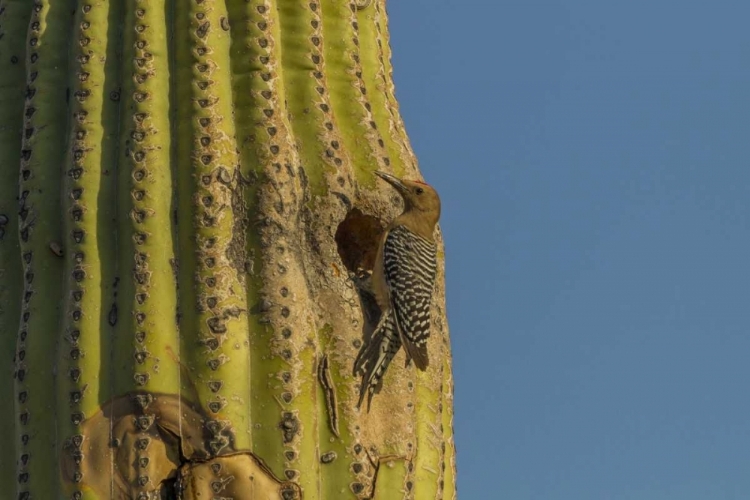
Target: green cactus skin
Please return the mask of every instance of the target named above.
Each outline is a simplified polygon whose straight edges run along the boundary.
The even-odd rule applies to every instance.
[[[363,72],[366,88],[374,90],[369,96],[373,111],[374,121],[373,128],[384,131],[382,136],[386,146],[388,160],[382,159],[386,163],[393,162],[392,168],[397,175],[404,175],[407,164],[415,170],[416,162],[408,144],[408,140],[401,124],[398,109],[394,105],[394,98],[389,55],[385,51],[389,49],[386,31],[385,1],[372,0],[372,5],[358,11],[358,22],[360,29],[360,56],[363,66],[372,70]]]
[[[15,353],[18,327],[21,316],[21,304],[24,279],[18,235],[18,188],[19,172],[17,167],[21,148],[25,82],[26,33],[31,12],[24,0],[0,2],[0,317],[0,382],[0,398],[12,408],[17,398],[14,381],[14,357],[8,353]],[[0,411],[0,446],[6,452],[0,454],[0,483],[9,489],[14,488],[17,473],[14,464],[17,458],[15,453],[16,437],[14,432],[17,416],[16,411]]]
[[[112,397],[112,374],[107,368],[113,348],[112,341],[117,312],[114,301],[116,245],[118,233],[115,229],[116,206],[101,200],[114,200],[116,195],[117,121],[119,107],[116,82],[120,80],[120,66],[116,53],[119,37],[118,18],[121,12],[102,3],[75,9],[71,32],[66,33],[72,40],[65,85],[70,95],[67,106],[64,162],[60,221],[63,228],[62,238],[64,269],[63,273],[62,316],[58,333],[56,358],[57,420],[58,443],[77,465],[73,474],[82,475],[87,461],[105,462],[109,467],[113,456],[95,457],[85,451],[89,436],[82,429],[82,423],[98,411],[100,403]],[[67,496],[77,490],[73,485],[63,483],[63,490]],[[97,498],[87,492],[82,498]]]
[[[175,9],[175,82],[177,93],[177,175],[179,182],[177,197],[179,201],[180,269],[182,359],[202,406],[209,409],[212,420],[223,430],[211,438],[212,452],[217,454],[229,444],[229,431],[233,430],[234,446],[247,450],[251,443],[247,413],[250,378],[232,375],[250,371],[246,296],[240,292],[245,289],[244,254],[245,239],[240,220],[244,215],[236,193],[240,188],[239,163],[232,103],[232,75],[230,61],[230,38],[226,7],[220,2],[189,2],[189,8]],[[221,381],[218,389],[213,383]]]
[[[16,453],[19,494],[28,490],[30,498],[53,498],[60,489],[57,473],[57,456],[60,445],[56,438],[56,378],[68,376],[56,368],[56,355],[66,293],[63,281],[64,258],[60,257],[65,239],[63,230],[61,188],[63,181],[69,116],[69,51],[60,49],[69,45],[71,14],[75,4],[70,1],[41,1],[34,2],[26,41],[26,100],[23,115],[20,171],[19,234],[25,280],[16,353]],[[80,357],[81,351],[71,354]]]
[[[405,367],[399,353],[370,409],[356,410],[359,381],[351,375],[353,359],[374,326],[364,295],[354,287],[348,275],[371,268],[382,227],[399,211],[388,188],[374,182],[373,170],[388,170],[407,177],[420,176],[394,96],[385,0],[0,0],[0,350],[16,354],[0,360],[0,396],[14,401],[13,410],[0,413],[0,486],[20,499],[176,498],[191,499],[217,495],[231,498],[432,500],[456,498],[453,434],[453,386],[441,267],[435,298],[430,370],[424,373]]]

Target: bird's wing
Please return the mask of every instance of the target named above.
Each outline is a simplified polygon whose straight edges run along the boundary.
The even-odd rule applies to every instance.
[[[381,390],[383,377],[391,361],[400,347],[401,343],[396,327],[393,313],[389,312],[383,315],[369,342],[362,349],[354,364],[354,375],[362,375],[359,400],[356,407],[360,407],[366,393],[368,396],[368,412],[372,396]]]
[[[427,343],[430,333],[430,310],[435,281],[437,264],[435,244],[414,233],[404,226],[396,226],[389,232],[384,245],[383,258],[386,283],[390,291],[390,300],[400,337],[407,354],[407,359],[413,359],[419,370],[425,370],[428,365]]]

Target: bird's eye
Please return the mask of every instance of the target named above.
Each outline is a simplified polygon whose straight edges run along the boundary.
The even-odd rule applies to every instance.
[[[418,186],[415,190],[415,191],[417,195],[421,195],[424,191],[423,188],[419,187]]]

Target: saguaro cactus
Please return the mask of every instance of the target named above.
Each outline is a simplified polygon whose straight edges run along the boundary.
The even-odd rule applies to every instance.
[[[394,98],[384,0],[0,0],[0,396],[6,403],[0,415],[0,491],[19,499],[134,499],[178,498],[455,499],[451,365],[440,266],[427,373],[405,367],[400,353],[368,411],[356,409],[359,381],[352,376],[352,364],[378,313],[350,278],[372,268],[376,244],[386,222],[400,210],[393,191],[375,182],[372,172],[379,169],[414,178],[419,174]]]

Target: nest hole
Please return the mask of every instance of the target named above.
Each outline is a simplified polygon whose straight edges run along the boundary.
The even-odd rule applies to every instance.
[[[378,246],[384,227],[378,218],[362,213],[358,208],[352,208],[338,227],[335,236],[338,252],[343,263],[348,271],[357,275],[360,270],[371,271],[373,268]]]
[[[364,328],[364,339],[369,338],[382,313],[377,303],[372,286],[371,275],[377,254],[377,249],[385,227],[378,218],[365,214],[357,208],[352,208],[338,227],[335,236],[338,252],[343,263],[357,288],[365,321]]]

